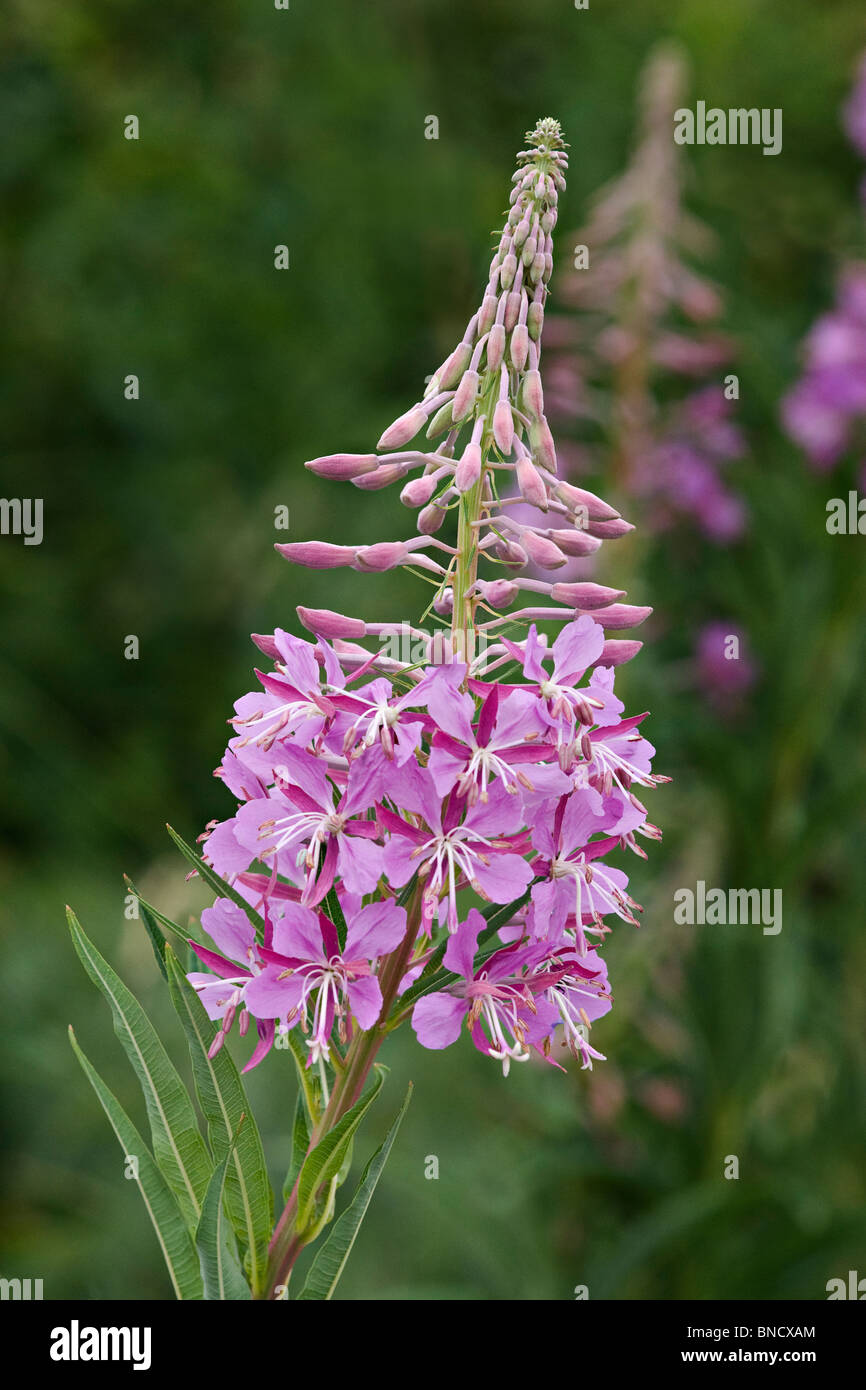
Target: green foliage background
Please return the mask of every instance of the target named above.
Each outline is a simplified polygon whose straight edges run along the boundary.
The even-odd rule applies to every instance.
[[[691,150],[690,204],[720,235],[714,271],[726,293],[752,450],[735,475],[754,517],[748,540],[727,552],[689,535],[646,548],[630,596],[657,609],[644,653],[622,676],[629,708],[651,708],[658,767],[676,779],[651,799],[666,840],[645,865],[632,861],[634,893],[647,907],[639,935],[621,923],[608,947],[617,1006],[592,1039],[611,1059],[589,1075],[518,1066],[506,1081],[465,1042],[441,1055],[421,1051],[408,1030],[390,1044],[392,1113],[411,1076],[417,1093],[340,1290],[344,1299],[567,1299],[584,1283],[594,1298],[823,1298],[827,1279],[866,1267],[862,1112],[864,1084],[863,538],[825,535],[825,501],[855,485],[854,468],[817,481],[777,429],[777,401],[795,374],[798,337],[829,299],[838,258],[859,248],[855,190],[862,169],[840,133],[837,114],[866,32],[847,0],[626,0],[577,12],[569,0],[292,1],[288,12],[243,0],[145,6],[141,0],[11,0],[4,13],[0,99],[4,327],[0,379],[4,495],[45,498],[45,540],[39,548],[0,538],[0,718],[3,783],[0,918],[3,948],[4,1276],[44,1277],[46,1297],[167,1298],[168,1287],[145,1214],[65,1040],[68,1022],[134,1117],[141,1104],[100,1002],[66,940],[63,904],[69,902],[184,1055],[141,925],[124,920],[123,872],[174,917],[205,902],[166,843],[167,818],[189,839],[230,804],[212,777],[234,698],[248,688],[255,654],[246,634],[294,623],[297,602],[400,620],[417,612],[424,593],[413,579],[293,572],[272,553],[274,506],[289,505],[292,537],[366,541],[403,535],[412,524],[396,497],[313,480],[301,461],[337,449],[366,451],[455,342],[478,299],[515,152],[538,115],[558,115],[572,148],[559,254],[594,190],[621,168],[631,146],[636,75],[658,38],[679,36],[693,60],[693,101],[784,108],[784,152],[774,160],[749,147]],[[692,684],[689,659],[696,628],[719,615],[745,627],[762,677],[737,721],[720,722]],[[784,929],[774,938],[753,927],[675,927],[672,892],[700,878],[712,885],[783,888]],[[295,1087],[288,1053],[274,1054],[250,1084],[278,1183],[287,1153]],[[388,1126],[385,1114],[368,1124],[359,1162]],[[140,375],[141,401],[123,399],[123,377]],[[291,270],[274,271],[275,244],[290,246]],[[139,142],[122,139],[127,113],[141,121]],[[728,1154],[740,1156],[740,1181],[722,1179]],[[123,659],[126,635],[139,635],[140,660]],[[440,119],[439,141],[423,139],[429,113]],[[439,1181],[424,1179],[426,1156],[439,1157]]]

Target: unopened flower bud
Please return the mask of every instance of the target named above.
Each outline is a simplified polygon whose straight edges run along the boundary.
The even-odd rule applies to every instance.
[[[479,372],[470,369],[464,372],[452,402],[452,419],[454,424],[458,423],[467,417],[473,409],[477,398],[479,383]]]
[[[408,467],[404,462],[394,464],[382,464],[373,472],[352,479],[352,485],[361,490],[371,491],[380,490],[405,477]]]
[[[486,347],[487,363],[489,368],[494,371],[498,370],[503,360],[506,342],[506,335],[504,324],[496,322],[490,331]]]
[[[590,520],[586,530],[589,534],[603,540],[609,540],[618,538],[635,529],[633,525],[621,518],[617,518],[609,520]]]
[[[466,447],[455,472],[454,485],[458,492],[464,493],[473,487],[480,477],[482,465],[482,456],[479,444],[472,440]]]
[[[343,546],[317,541],[278,544],[274,548],[289,561],[306,567],[318,569],[327,569],[347,566],[351,565],[354,558],[354,549],[349,546]]]
[[[499,399],[494,410],[492,423],[494,439],[502,455],[506,457],[510,454],[513,446],[514,424],[511,405],[507,399]]]
[[[586,489],[581,488],[564,481],[559,481],[554,488],[554,494],[572,510],[584,509],[589,517],[596,520],[611,520],[619,517],[619,513],[602,499]]]
[[[530,281],[534,284],[541,283],[546,266],[545,257],[543,253],[539,252],[535,256],[528,270],[528,274]]]
[[[440,391],[449,390],[456,386],[460,380],[470,361],[472,350],[471,343],[462,340],[434,375],[430,386],[435,382],[436,390]]]
[[[507,296],[503,321],[506,332],[511,332],[519,320],[523,302],[526,297],[523,290],[511,290]]]
[[[482,337],[489,332],[495,321],[498,303],[497,295],[487,292],[484,297],[478,315],[478,336]]]
[[[555,583],[551,591],[551,599],[585,611],[604,607],[623,597],[625,592],[592,582],[580,582],[578,583]]]
[[[412,440],[424,424],[427,418],[427,412],[422,405],[415,405],[396,420],[385,430],[378,442],[378,450],[399,449]]]
[[[529,306],[527,317],[527,325],[530,336],[533,341],[538,341],[541,336],[544,318],[544,310],[541,302],[535,299]]]
[[[427,437],[431,439],[449,430],[453,424],[453,398],[444,403],[433,416],[428,426],[426,433]]]
[[[518,568],[524,568],[529,560],[528,552],[514,540],[501,538],[495,543],[494,550],[498,557],[507,565]]]
[[[525,324],[519,322],[513,329],[510,342],[510,355],[512,363],[519,372],[523,371],[528,356],[529,340],[528,330]]]
[[[306,461],[305,467],[318,476],[329,479],[346,480],[374,471],[379,465],[379,459],[374,454],[335,454]]]
[[[490,607],[499,610],[508,608],[518,595],[519,591],[516,585],[506,579],[497,579],[490,581],[477,580],[475,587],[476,591]]]
[[[440,529],[447,515],[447,509],[436,502],[432,502],[422,509],[417,520],[417,528],[420,533],[426,535],[432,535]]]
[[[390,570],[405,562],[410,557],[411,552],[406,542],[380,542],[369,546],[358,547],[354,554],[352,567],[360,571],[379,572]]]
[[[352,640],[366,636],[366,625],[362,620],[349,617],[327,609],[311,609],[299,606],[296,611],[303,626],[316,635],[331,640],[339,638]]]
[[[523,381],[521,395],[522,403],[526,412],[532,420],[539,421],[544,417],[544,399],[540,373],[537,369],[532,369],[526,373]],[[530,305],[530,313],[534,306]]]
[[[500,268],[500,282],[503,289],[509,289],[513,283],[517,268],[517,259],[513,252],[509,252],[505,257]]]
[[[589,534],[584,530],[568,528],[570,529],[551,529],[548,533],[549,537],[568,555],[581,558],[594,553],[601,547],[601,540]]]
[[[522,533],[521,539],[530,560],[541,568],[550,569],[559,568],[567,562],[567,556],[553,541],[544,536],[540,536],[531,531],[527,530]]]
[[[400,494],[400,499],[407,507],[418,508],[424,506],[430,499],[438,484],[439,476],[438,472],[412,479],[405,485]]]
[[[513,236],[513,242],[516,249],[521,248],[529,235],[531,224],[529,217],[524,215],[516,227]]]
[[[533,455],[538,463],[555,475],[557,467],[555,447],[552,435],[545,416],[541,415],[538,419],[533,419],[529,433],[529,437]]]
[[[628,639],[624,640],[611,639],[605,642],[600,656],[594,666],[618,666],[632,659],[643,646],[642,642]]]
[[[440,616],[445,617],[449,617],[453,610],[453,589],[449,586],[438,593],[433,603],[433,610]]]
[[[588,615],[605,628],[613,631],[630,629],[641,624],[649,617],[653,610],[649,607],[618,603],[614,603],[609,606],[592,610]]]
[[[548,510],[548,494],[543,480],[528,456],[523,455],[517,459],[516,468],[516,475],[518,487],[522,496],[527,503],[544,511]]]
[[[529,236],[522,249],[521,258],[525,266],[530,266],[534,260],[538,249],[537,240],[535,236]]]

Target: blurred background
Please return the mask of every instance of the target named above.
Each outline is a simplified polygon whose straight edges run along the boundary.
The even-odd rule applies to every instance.
[[[207,902],[166,840],[167,819],[189,840],[232,805],[214,778],[234,698],[251,687],[251,631],[296,630],[298,602],[381,619],[415,618],[428,594],[411,576],[292,571],[272,550],[274,540],[368,541],[409,535],[413,523],[394,490],[367,494],[309,476],[302,460],[337,450],[366,452],[457,341],[478,302],[522,133],[544,114],[559,117],[572,150],[549,309],[581,323],[567,292],[573,241],[599,188],[621,175],[638,145],[640,75],[660,41],[677,39],[689,66],[685,104],[783,108],[784,146],[777,158],[750,146],[680,149],[683,204],[715,234],[701,267],[719,289],[719,326],[733,344],[743,445],[724,466],[743,524],[713,538],[688,515],[661,521],[644,494],[625,498],[614,475],[616,381],[599,384],[590,486],[616,498],[640,531],[606,548],[604,576],[656,610],[618,687],[630,711],[649,709],[657,769],[675,779],[649,800],[665,842],[626,866],[645,915],[639,933],[620,922],[607,945],[616,1006],[591,1037],[608,1059],[591,1072],[520,1066],[506,1079],[465,1041],[441,1055],[422,1051],[407,1028],[390,1043],[389,1105],[369,1119],[357,1155],[372,1151],[412,1077],[416,1096],[339,1292],[343,1299],[570,1299],[580,1284],[595,1298],[824,1298],[828,1279],[866,1270],[863,1143],[866,981],[863,691],[865,576],[862,536],[826,533],[826,501],[856,488],[864,451],[851,447],[817,471],[780,425],[780,404],[803,370],[802,338],[831,304],[840,266],[864,255],[857,191],[865,163],[840,123],[866,30],[849,0],[631,0],[578,12],[569,0],[381,0],[369,5],[292,0],[288,10],[230,0],[145,7],[140,0],[9,0],[2,25],[2,495],[45,499],[42,545],[0,536],[0,693],[3,1162],[1,1273],[44,1278],[45,1297],[166,1299],[171,1294],[146,1214],[65,1037],[68,1023],[140,1125],[144,1109],[104,1006],[67,941],[66,901],[158,1022],[181,1067],[186,1055],[140,922],[125,920],[123,873],[168,914],[181,919]],[[676,925],[673,893],[702,879],[710,886],[782,889],[784,927]],[[278,1185],[287,1157],[295,1085],[289,1053],[274,1053],[249,1083]],[[736,678],[721,663],[711,633],[742,636]],[[273,529],[278,506],[290,508],[290,535]],[[289,247],[290,269],[274,269],[274,246]],[[127,115],[139,116],[140,139],[123,138]],[[124,399],[127,375],[139,376],[140,399]],[[727,1155],[739,1157],[739,1180],[724,1180]],[[439,1157],[439,1180],[424,1179],[427,1156]],[[566,418],[556,436],[581,434]]]

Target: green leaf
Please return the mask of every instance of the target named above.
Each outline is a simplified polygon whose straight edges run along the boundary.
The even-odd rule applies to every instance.
[[[112,1011],[114,1027],[140,1082],[147,1109],[155,1158],[177,1200],[189,1228],[195,1230],[213,1166],[200,1132],[191,1099],[182,1080],[140,1004],[86,936],[72,910],[66,910],[74,947],[88,974],[107,999]]]
[[[196,851],[183,840],[171,826],[167,825],[168,832],[173,841],[184,856],[195,868],[200,876],[213,890],[220,897],[226,897],[230,899],[244,911],[257,933],[259,940],[263,937],[264,924],[261,917],[233,886],[224,881],[201,857]]]
[[[336,928],[341,952],[345,949],[347,926],[344,914],[336,892],[336,887],[332,886],[325,899],[322,908]]]
[[[307,1153],[310,1137],[307,1106],[305,1102],[303,1092],[299,1089],[296,1103],[292,1135],[292,1156],[283,1186],[282,1193],[284,1204],[288,1202]]]
[[[352,1139],[362,1120],[381,1089],[385,1075],[385,1068],[376,1064],[376,1076],[372,1086],[320,1142],[304,1161],[298,1182],[298,1206],[296,1229],[302,1235],[310,1223],[314,1213],[316,1196],[320,1189],[337,1177]]]
[[[201,933],[191,926],[185,929],[164,914],[152,904],[142,897],[129,876],[124,875],[124,880],[132,894],[136,897],[146,926],[148,917],[161,929],[160,935],[167,932],[169,937],[173,938],[179,948],[186,948],[191,938],[202,943]]]
[[[267,1249],[273,1224],[273,1198],[267,1173],[262,1143],[239,1073],[225,1046],[211,1059],[207,1055],[217,1031],[185,975],[173,950],[167,945],[166,956],[171,997],[188,1039],[197,1096],[208,1126],[208,1136],[216,1163],[230,1155],[225,1184],[226,1207],[234,1231],[247,1248],[253,1294],[258,1295],[264,1286],[267,1262]],[[233,1152],[231,1145],[243,1114],[247,1117]]]
[[[367,1164],[351,1204],[336,1222],[327,1240],[317,1254],[308,1274],[304,1287],[298,1296],[300,1300],[330,1300],[348,1259],[412,1096],[414,1085],[410,1082],[404,1101],[383,1143]]]
[[[159,1242],[176,1298],[180,1300],[202,1300],[204,1293],[198,1256],[178,1204],[140,1134],[119,1102],[100,1077],[79,1046],[70,1025],[69,1037],[74,1053],[93,1088],[117,1137],[125,1158],[137,1159],[135,1179]]]
[[[231,1147],[214,1170],[202,1207],[202,1214],[196,1234],[196,1244],[200,1258],[205,1300],[233,1301],[250,1300],[251,1294],[238,1258],[234,1235],[230,1226],[226,1224],[223,1208],[223,1199],[227,1168],[235,1148],[244,1117],[233,1140]]]

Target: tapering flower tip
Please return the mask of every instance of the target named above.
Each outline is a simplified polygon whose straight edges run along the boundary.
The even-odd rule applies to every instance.
[[[620,630],[627,630],[642,624],[652,613],[652,608],[626,604],[614,603],[607,607],[591,610],[588,614],[605,628],[613,631]]]
[[[594,520],[611,520],[620,519],[620,513],[597,495],[583,488],[578,487],[564,481],[559,481],[553,489],[555,496],[573,510],[585,509],[588,516]]]
[[[473,487],[477,482],[480,476],[482,467],[482,455],[480,445],[472,440],[466,447],[455,472],[454,485],[458,492],[464,493]]]
[[[533,300],[529,306],[527,316],[527,326],[529,335],[533,342],[538,342],[542,334],[544,318],[544,312],[543,305],[540,300]]]
[[[374,472],[381,462],[375,454],[335,454],[307,461],[304,466],[318,476],[329,479],[346,480]]]
[[[478,312],[478,322],[477,329],[479,338],[490,332],[494,324],[498,306],[498,300],[496,295],[489,291],[485,294]]]
[[[378,442],[377,447],[380,450],[400,449],[413,439],[425,423],[428,411],[422,405],[415,405],[396,420],[385,430]]]
[[[573,607],[588,610],[605,607],[625,597],[625,592],[592,582],[579,582],[575,583],[554,583],[551,592],[551,597],[554,601],[563,603]]]
[[[490,581],[478,580],[475,585],[475,590],[490,607],[499,610],[508,608],[517,597],[519,592],[518,587],[513,583],[503,578]]]
[[[544,418],[544,399],[540,372],[535,368],[531,368],[526,374],[523,381],[521,397],[523,406],[532,420],[539,421]]]
[[[516,460],[516,476],[519,490],[522,496],[527,503],[543,511],[548,511],[548,494],[543,479],[528,456],[522,455]]]
[[[634,525],[619,517],[611,520],[591,520],[586,529],[592,535],[602,540],[610,540],[618,538],[634,530]]]
[[[418,508],[423,507],[430,499],[435,491],[439,481],[439,474],[435,473],[411,479],[404,487],[400,494],[400,499],[407,507]]]
[[[453,422],[453,397],[445,402],[432,416],[428,425],[426,433],[427,438],[433,439],[451,429]]]
[[[492,425],[494,439],[498,448],[503,456],[507,457],[511,452],[514,438],[514,423],[511,405],[507,399],[500,399],[495,406]]]
[[[328,640],[343,639],[352,640],[366,636],[366,625],[362,620],[352,618],[330,610],[322,609],[312,609],[300,606],[296,610],[303,626],[316,635]]]
[[[379,467],[371,472],[352,478],[352,485],[360,490],[370,491],[381,490],[404,477],[408,471],[409,467],[408,463],[381,463]]]
[[[423,535],[433,535],[441,528],[448,513],[446,507],[432,501],[420,511],[417,521],[417,530]]]
[[[596,552],[601,546],[601,540],[585,531],[572,528],[565,529],[549,529],[546,534],[568,555],[577,558],[583,558]]]
[[[434,394],[438,391],[446,391],[456,387],[469,365],[472,353],[472,343],[463,340],[454,350],[433,376],[428,388],[429,394]]]
[[[250,636],[255,645],[268,657],[275,660],[279,659],[279,652],[273,634],[254,634]]]
[[[412,555],[411,547],[405,542],[382,542],[371,545],[359,547],[355,552],[353,560],[353,569],[369,572],[383,572],[394,568],[406,562]]]
[[[557,468],[557,462],[554,441],[546,418],[542,415],[539,420],[533,420],[530,427],[529,436],[530,444],[536,462],[555,475]]]
[[[276,544],[275,549],[289,561],[307,567],[317,569],[326,569],[350,566],[353,562],[355,555],[355,548],[317,541]]]
[[[610,639],[605,642],[600,656],[594,665],[611,667],[623,664],[634,658],[644,645],[641,641],[629,639]]]
[[[563,566],[567,561],[567,556],[555,543],[547,537],[539,535],[527,529],[521,533],[521,543],[525,549],[530,560],[535,564],[544,569],[554,569]]]
[[[467,417],[473,409],[476,401],[480,380],[478,372],[473,369],[469,369],[464,372],[454,395],[452,405],[452,418],[454,422],[458,423]]]
[[[487,364],[491,371],[495,371],[499,369],[504,357],[506,342],[506,331],[503,323],[495,323],[490,332],[487,342],[486,348]]]
[[[513,329],[510,342],[510,360],[518,372],[522,372],[527,361],[529,346],[529,336],[526,324],[517,323]]]

